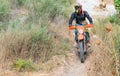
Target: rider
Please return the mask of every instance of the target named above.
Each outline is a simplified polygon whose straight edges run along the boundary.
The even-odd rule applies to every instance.
[[[82,23],[83,25],[86,20],[86,17],[88,19],[90,24],[93,24],[93,20],[92,19],[88,13],[88,12],[83,10],[82,7],[83,6],[79,3],[77,3],[76,5],[75,3],[74,9],[75,7],[75,12],[72,13],[70,18],[69,21],[69,26],[72,26],[72,23],[75,18],[76,24],[77,24],[81,25]],[[85,33],[87,37],[87,41],[89,42],[90,37],[88,32],[86,31]],[[75,29],[75,39],[77,43],[77,31]]]

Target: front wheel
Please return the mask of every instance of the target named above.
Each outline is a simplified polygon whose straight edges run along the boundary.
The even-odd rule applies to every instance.
[[[79,42],[80,52],[80,57],[81,63],[84,63],[85,59],[84,52],[84,48],[83,50],[84,45],[83,41],[81,41]]]

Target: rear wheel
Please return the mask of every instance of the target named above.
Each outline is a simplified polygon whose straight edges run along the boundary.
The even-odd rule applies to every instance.
[[[80,50],[80,57],[81,63],[84,63],[85,59],[84,52],[83,46],[84,47],[83,43],[84,45],[83,41],[78,42],[81,44],[79,44]]]

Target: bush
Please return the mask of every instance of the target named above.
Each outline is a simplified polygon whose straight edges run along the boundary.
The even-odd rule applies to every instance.
[[[35,70],[35,67],[32,61],[30,60],[17,59],[14,63],[13,65],[14,69],[18,70],[17,71],[30,70]]]
[[[43,62],[47,60],[52,56],[51,54],[53,51],[53,42],[50,35],[46,33],[48,32],[47,31],[46,28],[36,27],[38,26],[34,27],[36,25],[34,25],[30,27],[29,25],[25,25],[27,26],[23,28],[23,26],[18,25],[14,25],[12,22],[13,25],[9,26],[7,31],[3,33],[0,34],[0,42],[1,42],[0,46],[4,48],[5,49],[0,51],[2,52],[3,50],[6,58],[8,57],[12,58],[16,57],[25,58],[32,58],[33,60],[37,60],[38,57],[39,59],[39,60],[43,61]],[[8,41],[9,39],[9,43]]]
[[[0,0],[0,22],[2,22],[6,21],[7,22],[8,21],[10,17],[10,13],[9,2],[5,0]]]
[[[110,22],[116,24],[120,25],[120,15],[119,14],[115,14],[111,16],[110,15],[109,20]]]
[[[29,8],[30,14],[31,17],[29,17],[34,19],[32,20],[38,21],[39,19],[43,19],[41,20],[45,19],[46,21],[51,20],[52,20],[56,17],[58,16],[62,16],[66,18],[67,17],[68,18],[70,9],[71,9],[70,6],[73,1],[73,0],[70,1],[72,2],[67,1],[63,1],[59,0],[58,1],[54,0],[48,0],[50,1],[46,0],[38,0],[40,1],[36,0],[30,2],[29,0],[27,0],[26,3],[26,5],[25,5],[28,10]]]
[[[17,4],[21,6],[24,5],[24,4],[26,0],[17,0]]]
[[[115,7],[120,14],[120,0],[114,0]]]
[[[5,30],[7,30],[7,24],[3,23],[5,22],[0,22],[0,31]]]

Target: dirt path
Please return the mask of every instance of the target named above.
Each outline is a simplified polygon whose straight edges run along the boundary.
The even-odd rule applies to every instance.
[[[72,59],[65,63],[67,64],[63,65],[66,66],[61,68],[61,69],[54,71],[55,72],[50,75],[50,76],[54,75],[55,76],[89,76],[87,74],[87,70],[89,70],[89,67],[88,67],[90,63],[90,61],[88,60],[90,57],[84,62],[86,63],[81,63],[79,59],[75,54],[76,53],[72,53]]]

